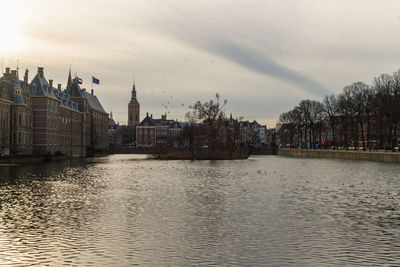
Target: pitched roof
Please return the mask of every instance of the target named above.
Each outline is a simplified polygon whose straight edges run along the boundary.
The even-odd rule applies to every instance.
[[[173,121],[169,126],[168,128],[182,129],[183,127],[181,123],[182,122],[177,121]]]
[[[45,96],[50,98],[57,99],[53,91],[53,88],[50,87],[48,81],[44,78],[46,77],[40,77],[40,75],[38,72],[35,77],[33,79],[30,84],[29,89],[31,96]]]
[[[113,119],[114,118],[110,118],[109,121],[109,129],[116,129],[117,127],[117,125]]]
[[[73,97],[82,97],[87,99],[89,108],[103,113],[108,114],[104,109],[101,104],[97,97],[97,96],[91,94],[87,92],[86,91],[85,89],[81,89],[81,88],[74,78],[71,86],[65,90],[65,93]]]
[[[69,70],[68,81],[67,80],[67,85],[66,89],[70,89],[72,85],[71,70]]]
[[[103,113],[108,114],[104,109],[101,104],[97,97],[97,96],[91,94],[86,92],[85,90],[82,90],[83,96],[88,100],[88,104],[89,108],[90,108]]]
[[[155,124],[153,120],[150,116],[147,115],[142,121],[139,125],[140,126],[155,126]]]

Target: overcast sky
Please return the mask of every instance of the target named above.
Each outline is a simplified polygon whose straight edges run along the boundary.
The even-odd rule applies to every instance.
[[[374,77],[382,73],[392,73],[400,68],[400,1],[346,0],[226,0],[222,1],[162,0],[65,1],[38,0],[32,1],[15,0],[1,2],[2,11],[0,17],[0,52],[3,56],[4,66],[16,67],[18,59],[21,69],[29,68],[32,79],[40,65],[44,68],[46,78],[66,85],[69,66],[84,80],[83,87],[90,89],[91,74],[98,78],[102,84],[93,86],[96,93],[107,112],[113,112],[115,120],[125,124],[127,120],[127,109],[134,75],[142,118],[147,111],[157,117],[169,111],[168,117],[182,120],[190,105],[199,100],[210,100],[218,91],[228,102],[225,112],[251,120],[255,119],[273,127],[280,113],[287,111],[304,98],[321,100],[324,95],[340,92],[344,86],[356,81],[371,82]]]

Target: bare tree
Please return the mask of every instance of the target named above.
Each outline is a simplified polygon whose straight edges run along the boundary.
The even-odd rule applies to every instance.
[[[200,121],[201,121],[208,126],[208,133],[207,135],[209,144],[211,149],[215,150],[218,140],[220,140],[219,135],[219,129],[221,126],[221,124],[225,118],[225,113],[223,109],[227,103],[227,100],[221,101],[220,95],[217,92],[215,96],[215,101],[211,100],[207,102],[202,103],[198,100],[194,105],[189,107],[192,109],[191,115],[188,115]]]
[[[354,131],[355,135],[354,138],[356,142],[355,144],[356,150],[358,147],[358,126],[360,128],[363,150],[365,150],[364,120],[366,111],[366,106],[368,102],[368,94],[369,86],[364,83],[360,82],[356,82],[348,86],[344,89],[348,95],[349,99],[348,104],[355,122]]]
[[[323,111],[329,119],[331,131],[333,146],[335,149],[337,148],[336,143],[335,129],[338,116],[338,107],[337,98],[333,95],[329,95],[331,96],[326,96],[323,101]]]

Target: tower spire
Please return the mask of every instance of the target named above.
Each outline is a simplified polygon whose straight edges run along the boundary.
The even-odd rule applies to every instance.
[[[71,70],[71,66],[70,64],[68,79],[67,85],[66,89],[69,90],[70,89],[72,85]]]
[[[138,102],[136,92],[135,83],[135,79],[133,76],[133,85],[131,93],[131,97],[130,104],[137,104]]]

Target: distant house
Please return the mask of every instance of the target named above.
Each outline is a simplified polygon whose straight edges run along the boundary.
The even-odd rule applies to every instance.
[[[174,121],[169,125],[168,130],[168,143],[171,148],[176,148],[174,149],[181,148],[182,148],[184,144],[183,135],[182,137],[183,131],[183,127],[181,122],[177,121]]]
[[[142,121],[136,128],[136,143],[138,147],[152,147],[156,145],[165,145],[170,144],[171,141],[174,147],[174,144],[178,145],[178,140],[183,128],[181,123],[176,121],[167,119],[167,114],[161,116],[161,119],[153,119],[153,116],[147,113],[146,117]]]
[[[156,142],[156,126],[152,118],[152,114],[150,117],[148,113],[147,112],[146,116],[140,123],[136,128],[136,143],[137,147],[151,147],[155,146]]]

